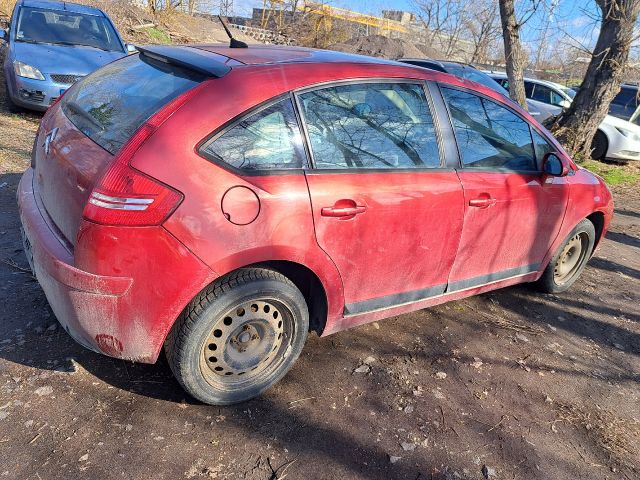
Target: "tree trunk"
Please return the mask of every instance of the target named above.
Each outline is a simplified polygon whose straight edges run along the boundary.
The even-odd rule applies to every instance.
[[[619,91],[633,38],[634,29],[640,10],[640,0],[595,0],[603,13],[599,36],[583,81],[570,107],[555,118],[550,125],[550,129],[571,155],[581,154],[588,157],[591,153],[591,140],[594,136],[598,127],[607,114],[610,103]]]
[[[506,67],[507,75],[509,83],[509,91],[510,97],[518,103],[525,109],[527,109],[525,92],[524,87],[524,68],[526,59],[520,39],[519,31],[520,27],[515,16],[514,0],[500,0],[499,3],[505,53]]]

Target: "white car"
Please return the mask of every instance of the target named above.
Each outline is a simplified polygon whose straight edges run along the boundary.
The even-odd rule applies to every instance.
[[[597,159],[609,159],[624,162],[632,160],[640,160],[640,125],[607,115],[600,125],[592,141],[592,158]],[[576,92],[568,87],[549,81],[525,78],[525,92],[528,99],[542,102],[555,109],[557,114],[564,108],[569,107]],[[508,89],[508,82],[507,75],[503,73],[489,72],[488,74],[504,87]]]

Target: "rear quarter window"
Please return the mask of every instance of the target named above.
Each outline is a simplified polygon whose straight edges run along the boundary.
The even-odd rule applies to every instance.
[[[75,84],[61,100],[61,108],[70,121],[82,132],[103,148],[113,154],[117,153],[143,123],[151,116],[176,97],[194,87],[203,80],[202,76],[191,71],[152,60],[140,55],[131,55],[102,68]]]

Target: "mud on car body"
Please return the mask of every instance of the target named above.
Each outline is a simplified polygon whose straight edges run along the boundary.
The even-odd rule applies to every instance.
[[[517,283],[534,281],[542,291],[561,292],[574,283],[609,224],[614,206],[602,179],[576,166],[548,132],[501,95],[478,84],[442,73],[372,58],[291,47],[258,46],[238,49],[215,45],[141,48],[141,53],[114,62],[75,84],[46,114],[41,123],[30,167],[20,181],[19,200],[23,227],[37,277],[60,323],[82,345],[115,358],[154,363],[163,347],[176,378],[189,393],[208,404],[230,404],[256,396],[283,377],[298,357],[310,330],[324,336],[349,327]]]

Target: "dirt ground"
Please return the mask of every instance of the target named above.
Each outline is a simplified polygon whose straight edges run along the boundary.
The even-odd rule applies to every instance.
[[[115,360],[84,350],[60,329],[37,282],[29,274],[21,246],[15,194],[20,174],[26,167],[39,115],[10,115],[0,103],[0,321],[0,479],[165,479],[198,478],[275,480],[280,479],[631,479],[640,477],[640,198],[638,187],[616,190],[616,216],[611,232],[581,278],[567,294],[543,296],[522,285],[357,328],[322,339],[312,335],[297,365],[280,384],[259,399],[233,407],[220,408],[203,405],[186,396],[172,377],[164,358],[155,365],[138,365]]]

